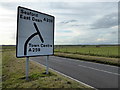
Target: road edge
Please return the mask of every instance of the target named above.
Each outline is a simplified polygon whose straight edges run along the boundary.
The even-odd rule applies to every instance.
[[[56,53],[53,55],[60,57],[68,58],[72,59],[76,59],[84,61],[92,62],[102,64],[109,65],[113,66],[120,67],[119,58],[114,58],[118,61],[117,62],[113,62],[113,60],[111,61],[108,60],[110,59],[115,59],[113,58],[100,57],[96,56],[82,55],[77,54],[65,53]],[[78,56],[75,56],[76,55]],[[93,59],[93,57],[94,57],[94,58]],[[104,60],[103,61],[103,59],[104,59]]]
[[[75,81],[87,86],[96,90],[99,90],[94,87],[87,84],[83,82],[73,78],[62,73],[56,70],[49,67],[49,69],[62,75]],[[30,61],[32,61],[36,63],[37,64],[39,64],[43,66],[43,67],[47,67],[46,66],[35,61],[30,59]]]

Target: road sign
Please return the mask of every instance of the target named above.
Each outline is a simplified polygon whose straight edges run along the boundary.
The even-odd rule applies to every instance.
[[[18,8],[17,25],[17,43],[16,41],[17,45],[16,56],[19,57],[27,57],[31,56],[48,55],[53,55],[54,51],[53,49],[54,47],[54,16],[53,16],[36,11],[26,8],[22,7],[19,6]]]

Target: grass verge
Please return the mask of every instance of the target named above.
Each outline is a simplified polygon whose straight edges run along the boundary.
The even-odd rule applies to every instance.
[[[93,56],[85,55],[75,54],[65,53],[55,52],[54,56],[55,55],[56,56],[68,58],[77,59],[87,61],[99,63],[112,65],[116,66],[120,66],[120,63],[119,58],[111,58],[105,57]]]
[[[82,84],[68,78],[58,74],[56,72],[50,71],[50,72],[47,76],[45,73],[45,68],[31,61],[30,62],[29,67],[30,65],[29,72],[29,81],[26,81],[25,78],[25,59],[23,58],[19,58],[19,59],[15,57],[15,50],[12,49],[8,51],[3,49],[2,52],[2,86],[3,90],[5,90],[7,88],[12,88],[16,89],[21,88],[30,88],[28,89],[37,88],[80,88],[80,90],[84,89],[85,90],[85,88],[90,88]]]

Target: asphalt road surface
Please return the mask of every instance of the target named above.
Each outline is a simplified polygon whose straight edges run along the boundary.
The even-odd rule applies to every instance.
[[[80,81],[89,85],[93,87],[98,89],[102,89],[109,88],[109,89],[118,88],[119,85],[118,84],[119,80],[118,82],[118,77],[120,76],[120,72],[119,74],[118,71],[119,68],[115,66],[106,65],[104,64],[100,64],[84,61],[72,59],[59,57],[54,56],[50,56],[49,59],[49,67],[57,71]],[[42,56],[38,57],[34,57],[30,58],[30,59],[35,61],[41,64],[46,65],[46,56]]]

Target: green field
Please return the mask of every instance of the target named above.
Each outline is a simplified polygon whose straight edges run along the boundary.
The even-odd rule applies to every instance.
[[[82,84],[70,79],[63,76],[57,73],[52,71],[51,69],[49,73],[50,74],[45,74],[45,68],[40,65],[35,63],[35,62],[30,61],[29,67],[30,65],[29,72],[29,81],[26,81],[25,78],[25,58],[16,58],[15,53],[16,53],[15,48],[15,46],[3,46],[2,50],[1,50],[0,54],[2,54],[2,89],[5,90],[7,89],[5,88],[8,88],[12,90],[15,89],[15,90],[19,88],[20,88],[20,90],[24,89],[22,88],[27,88],[31,90],[31,89],[38,88],[36,89],[41,88],[76,88],[74,89],[79,88],[81,90],[85,90],[85,88],[90,88]]]
[[[120,59],[119,50],[120,46],[115,46],[111,45],[111,46],[106,45],[102,46],[98,45],[97,46],[93,45],[57,45],[56,44],[55,48],[54,52],[55,51],[54,55],[57,56],[68,58],[72,58],[74,59],[87,61],[99,63],[112,65],[119,66],[120,66],[120,64],[119,57]]]
[[[118,53],[118,48],[120,48],[120,46],[89,46],[85,45],[87,46],[83,45],[81,46],[75,45],[56,45],[55,48],[55,52],[69,53],[76,54],[84,55],[97,56],[107,57],[116,58],[120,58],[120,55]]]

